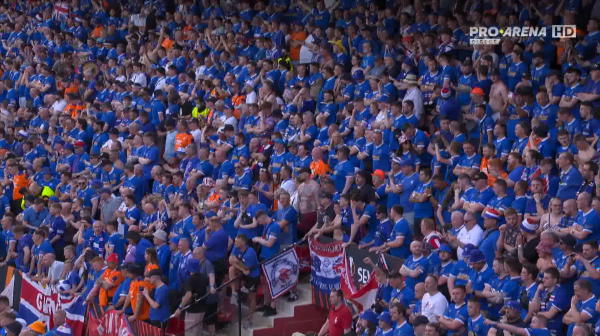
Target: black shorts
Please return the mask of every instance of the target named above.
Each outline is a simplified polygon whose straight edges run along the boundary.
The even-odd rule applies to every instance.
[[[204,324],[209,325],[213,325],[217,323],[218,311],[218,304],[216,303],[208,303],[210,304],[205,304],[205,316],[204,314],[203,320]]]
[[[249,276],[245,276],[243,279],[243,286],[250,292],[254,293],[257,291],[258,287],[260,284],[260,276],[255,278]]]

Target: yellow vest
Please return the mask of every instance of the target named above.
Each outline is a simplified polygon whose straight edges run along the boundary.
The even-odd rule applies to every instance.
[[[199,109],[199,106],[195,106],[197,107],[194,107],[191,113],[192,117],[194,118],[198,118],[201,116],[206,119],[210,112],[210,109],[208,108],[207,107],[202,110]]]

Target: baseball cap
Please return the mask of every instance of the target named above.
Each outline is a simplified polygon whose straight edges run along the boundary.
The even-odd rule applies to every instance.
[[[391,316],[389,312],[387,311],[385,311],[380,314],[379,313],[378,319],[379,321],[383,321],[389,325],[391,326],[393,323],[391,319]]]
[[[162,275],[163,275],[161,270],[157,268],[155,269],[154,269],[148,272],[148,275],[149,277],[154,276],[158,276],[162,277]]]
[[[439,252],[443,252],[452,253],[452,248],[450,246],[446,244],[442,244],[439,249]]]
[[[117,254],[115,253],[113,253],[108,256],[106,261],[108,262],[117,263],[118,265],[119,259],[119,258]]]
[[[479,249],[475,248],[477,249],[472,250],[469,255],[469,263],[476,263],[483,262],[487,259],[485,259],[485,256]]]
[[[415,164],[414,160],[410,158],[405,158],[401,161],[400,165],[404,166],[408,166],[409,165],[414,166]]]
[[[372,323],[375,324],[377,323],[378,317],[376,313],[370,309],[366,310],[360,314],[360,318]]]
[[[39,334],[45,334],[46,332],[46,324],[42,321],[35,321],[27,326],[29,329],[30,330],[35,332]]]
[[[357,70],[352,74],[352,78],[357,81],[364,80],[365,77],[363,71],[361,70]]]
[[[383,179],[385,178],[385,174],[382,169],[379,169],[375,170],[372,174],[372,176],[376,176]]]

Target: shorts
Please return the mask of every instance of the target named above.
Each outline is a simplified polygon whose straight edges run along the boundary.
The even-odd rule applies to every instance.
[[[203,320],[204,324],[209,325],[213,325],[217,323],[218,311],[218,305],[217,303],[214,303],[210,304],[205,304],[205,314],[203,318]]]
[[[255,277],[245,276],[243,279],[243,286],[250,292],[254,293],[257,291],[258,287],[260,284],[260,275],[259,277]]]

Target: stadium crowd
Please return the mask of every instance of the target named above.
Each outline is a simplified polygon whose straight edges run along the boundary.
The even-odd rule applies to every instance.
[[[331,313],[319,335],[461,335],[588,336],[600,331],[600,303],[595,295],[600,292],[600,176],[598,167],[600,143],[600,2],[581,0],[423,0],[280,0],[258,1],[178,0],[79,0],[65,1],[13,0],[0,4],[0,169],[1,265],[11,265],[45,285],[57,286],[62,295],[80,295],[104,308],[125,312],[130,320],[143,320],[164,328],[172,313],[185,319],[186,335],[213,334],[221,302],[242,298],[252,310],[277,315],[276,305],[266,291],[260,308],[255,294],[261,284],[259,263],[306,236],[325,236],[404,259],[402,268],[384,272],[373,262],[381,286],[372,308],[361,312],[355,324],[338,291],[331,294]],[[469,27],[547,26],[554,24],[577,25],[577,39],[542,37],[504,38],[498,46],[469,45]],[[39,322],[23,327],[5,299],[0,297],[0,325],[3,335],[71,335],[63,312],[56,314],[54,330]],[[241,286],[234,282],[227,298],[215,288],[238,275],[244,277]],[[244,328],[252,327],[252,313],[244,321]],[[298,299],[293,291],[286,300]]]

